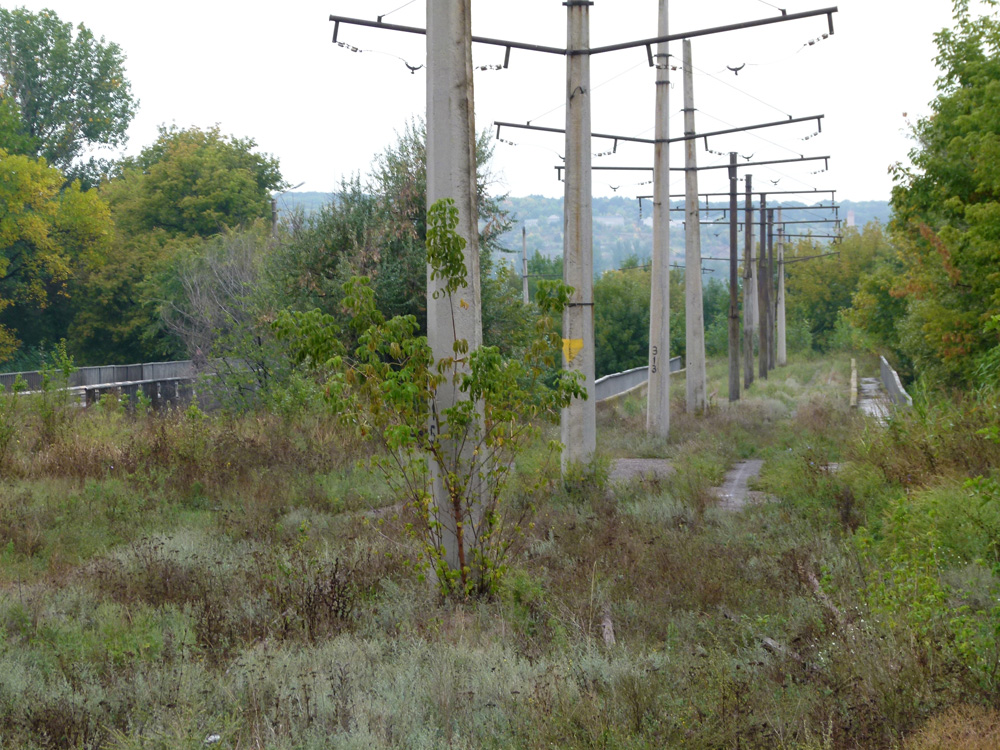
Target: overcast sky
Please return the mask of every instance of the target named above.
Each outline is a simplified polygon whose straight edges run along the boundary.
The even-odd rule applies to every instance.
[[[133,91],[142,104],[130,130],[130,153],[154,141],[158,124],[209,126],[217,122],[226,134],[254,137],[262,149],[278,157],[289,184],[305,182],[301,190],[334,191],[343,175],[367,171],[373,157],[389,145],[410,118],[424,116],[425,71],[412,74],[403,63],[424,63],[424,37],[342,25],[339,40],[368,51],[357,53],[332,44],[331,14],[371,19],[386,13],[386,22],[423,27],[425,0],[293,0],[283,3],[175,0],[169,3],[142,3],[131,0],[32,0],[20,3],[31,10],[52,9],[65,21],[81,23],[123,47]],[[842,0],[834,17],[835,35],[810,46],[828,28],[825,16],[699,38],[693,41],[698,132],[824,113],[821,136],[803,140],[817,129],[811,122],[711,140],[713,151],[735,151],[758,160],[831,155],[830,171],[815,175],[822,162],[754,169],[755,184],[778,181],[775,189],[836,189],[838,200],[886,200],[891,190],[888,165],[907,158],[907,121],[927,113],[936,80],[934,33],[951,23],[951,0]],[[508,70],[476,73],[477,126],[481,129],[498,120],[564,127],[565,60],[560,56],[513,51]],[[593,131],[652,138],[655,71],[648,67],[644,48],[594,56],[592,65]],[[560,0],[473,0],[473,31],[476,35],[565,47],[566,11]],[[494,165],[498,191],[556,196],[563,192],[554,169],[563,150],[562,136],[506,130],[502,136],[518,145],[497,144]],[[693,2],[673,2],[669,29],[674,33],[774,16],[778,5],[793,13],[833,6],[821,0],[701,0]],[[592,46],[656,36],[656,0],[597,0],[590,11]],[[636,196],[649,191],[646,173],[597,173],[594,194]],[[621,144],[616,155],[595,158],[595,165],[641,166],[651,164],[652,146]],[[680,72],[671,93],[671,136],[682,133]],[[473,52],[477,66],[503,62],[503,49],[476,45]],[[725,170],[703,173],[702,191],[727,190]],[[699,150],[700,165],[719,163],[727,159]],[[594,140],[594,153],[610,150],[608,142]],[[671,158],[679,166],[683,155],[678,144]],[[726,69],[746,64],[737,77]],[[670,51],[681,58],[680,41]]]

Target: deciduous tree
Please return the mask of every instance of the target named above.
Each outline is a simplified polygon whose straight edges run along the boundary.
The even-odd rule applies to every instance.
[[[137,107],[124,67],[125,56],[117,44],[96,38],[83,24],[73,27],[49,10],[33,13],[23,8],[0,9],[0,74],[3,78],[3,96],[15,101],[19,108],[24,131],[35,154],[67,173],[85,150],[97,146],[118,146],[125,142],[127,128]]]
[[[851,308],[852,301],[862,282],[875,268],[878,261],[891,253],[890,244],[882,228],[876,221],[865,226],[862,231],[850,226],[844,229],[842,241],[836,247],[818,243],[809,239],[801,239],[786,251],[786,261],[793,261],[799,257],[812,259],[786,263],[787,317],[789,321],[808,321],[814,346],[822,351],[830,346],[841,312]]]
[[[283,185],[276,158],[257,152],[254,140],[223,135],[217,127],[180,129],[162,127],[157,141],[120,164],[114,178],[102,185],[101,192],[109,201],[116,226],[114,242],[102,262],[83,269],[74,287],[77,306],[70,328],[73,352],[79,362],[97,363],[190,355],[176,337],[164,327],[160,302],[170,298],[168,286],[177,281],[173,259],[200,251],[209,237],[269,216],[270,191]]]
[[[912,358],[916,371],[956,383],[970,381],[975,361],[1000,343],[992,321],[1000,311],[1000,22],[995,13],[975,17],[967,0],[955,0],[955,26],[936,35],[938,50],[936,61],[943,73],[937,82],[939,94],[932,104],[932,114],[913,125],[914,148],[910,154],[911,166],[896,165],[892,204],[895,216],[892,227],[904,269],[893,293],[907,296],[906,318],[902,323],[901,348]],[[983,0],[989,8],[997,8],[996,0]]]
[[[0,313],[0,361],[8,359],[19,345],[15,328],[24,323],[33,312],[47,307],[53,297],[66,294],[67,282],[75,266],[99,262],[109,245],[112,229],[108,207],[94,191],[82,191],[77,181],[64,188],[64,175],[41,160],[22,155],[11,155],[0,148]]]

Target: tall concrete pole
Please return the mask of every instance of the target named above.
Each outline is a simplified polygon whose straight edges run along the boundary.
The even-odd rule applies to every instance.
[[[428,338],[435,359],[455,356],[454,341],[465,339],[470,353],[482,345],[482,332],[475,150],[474,98],[471,47],[471,0],[427,0],[427,207],[444,198],[453,199],[458,210],[459,222],[457,231],[465,239],[464,260],[467,271],[466,284],[452,295],[444,293],[442,280],[431,280],[430,268],[427,277],[427,316]],[[433,498],[441,531],[446,562],[453,571],[472,565],[472,538],[478,525],[478,487],[470,487],[464,510],[450,491],[444,473],[451,468],[438,466],[432,460]],[[473,477],[479,476],[474,440],[459,435],[442,439],[442,453],[452,463]],[[430,431],[443,435],[451,433],[443,421],[443,412],[465,397],[450,379],[438,387],[432,405]]]
[[[760,204],[760,243],[759,241],[757,271],[759,334],[759,363],[758,374],[761,379],[767,379],[768,373],[768,342],[769,334],[767,322],[767,311],[769,307],[766,258],[767,236],[767,223],[766,194],[761,193]]]
[[[654,150],[653,246],[651,276],[649,355],[649,377],[647,411],[647,433],[659,437],[668,437],[670,422],[670,309],[669,286],[670,260],[670,232],[669,145],[665,142],[669,135],[669,54],[667,42],[657,45],[656,64],[655,143]],[[668,35],[668,0],[659,0],[658,36]]]
[[[706,372],[701,262],[701,236],[700,213],[698,194],[697,141],[693,139],[685,141],[685,213],[686,217],[685,243],[686,379],[687,413],[703,413],[706,408]],[[691,41],[683,39],[684,121],[685,135],[695,135],[695,127]]]
[[[775,267],[774,258],[774,209],[768,209],[767,223],[768,227],[767,236],[767,280],[769,305],[767,311],[768,339],[768,350],[767,358],[769,371],[775,369],[776,365],[775,307],[776,299],[774,276]]]
[[[526,227],[522,227],[522,248],[523,252],[522,263],[522,283],[523,303],[526,305],[530,304],[529,293],[528,258],[527,257]]]
[[[744,236],[745,240],[744,263],[743,310],[744,388],[748,389],[752,384],[754,379],[754,353],[753,349],[754,319],[757,306],[757,294],[755,280],[753,257],[753,231],[752,176],[748,174],[745,179],[745,207]]]
[[[588,399],[575,399],[561,412],[562,468],[564,478],[570,466],[590,464],[596,449],[595,356],[594,345],[592,201],[592,173],[590,55],[567,54],[566,169],[564,211],[564,282],[575,289],[563,316],[563,365],[565,369],[582,373]],[[568,51],[585,51],[589,49],[589,0],[568,0]]]
[[[729,402],[740,400],[740,380],[739,376],[740,356],[740,334],[738,300],[738,202],[737,190],[738,184],[736,152],[731,152],[729,173],[730,185],[730,298],[728,336],[729,362]]]
[[[777,290],[776,313],[776,338],[777,366],[782,367],[787,364],[785,300],[784,253],[785,248],[784,231],[781,208],[779,208],[777,220],[778,225],[777,262],[778,285]]]

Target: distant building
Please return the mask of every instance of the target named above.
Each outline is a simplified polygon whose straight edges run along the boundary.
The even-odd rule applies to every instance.
[[[856,225],[855,211],[851,208],[848,212],[847,221],[847,227],[855,227]]]

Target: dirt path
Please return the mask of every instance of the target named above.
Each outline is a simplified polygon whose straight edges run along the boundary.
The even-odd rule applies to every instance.
[[[750,492],[748,485],[750,479],[759,476],[764,462],[758,458],[737,463],[727,474],[721,487],[714,488],[713,492],[720,500],[719,507],[729,510],[737,511],[745,507],[748,502],[754,499],[754,493]]]
[[[662,459],[630,459],[618,459],[613,462],[609,477],[609,483],[616,483],[625,482],[636,479],[662,479],[674,473],[674,469],[668,460]]]

